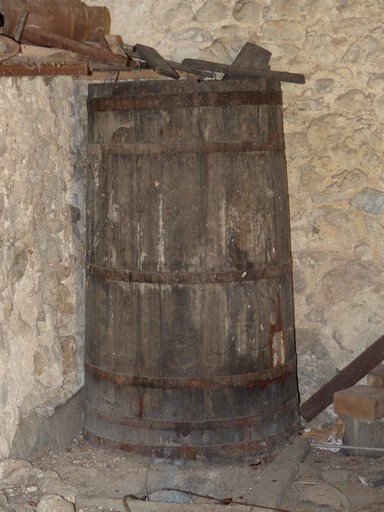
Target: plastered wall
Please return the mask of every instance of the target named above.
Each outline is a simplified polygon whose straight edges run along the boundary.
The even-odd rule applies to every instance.
[[[106,5],[111,13],[113,33],[121,35],[127,44],[141,43],[153,46],[166,57],[181,61],[185,57],[197,57],[230,63],[245,42],[250,40],[272,51],[272,69],[305,73],[306,85],[283,84],[294,270],[296,332],[300,388],[303,400],[382,334],[384,315],[383,251],[384,213],[383,153],[384,93],[383,4],[381,0],[143,0],[139,2],[131,0],[87,0],[87,5]],[[2,117],[0,132],[0,208],[2,219],[0,232],[0,458],[11,454],[24,421],[33,413],[56,405],[70,396],[82,383],[84,240],[84,194],[83,185],[86,117],[85,104],[85,84],[67,78],[5,79],[0,80],[0,110]],[[329,414],[323,414],[319,421],[329,421]]]
[[[82,299],[84,229],[81,213],[81,179],[78,174],[81,157],[78,147],[82,137],[76,125],[80,116],[74,99],[75,86],[70,78],[49,79],[39,78],[1,78],[0,83],[0,111],[2,120],[0,130],[0,210],[1,214],[0,237],[0,457],[11,453],[20,454],[39,441],[38,418],[48,416],[55,407],[70,397],[82,384],[83,299]]]

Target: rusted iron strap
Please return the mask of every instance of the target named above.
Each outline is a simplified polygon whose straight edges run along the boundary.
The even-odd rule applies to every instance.
[[[135,143],[115,144],[101,144],[97,145],[93,144],[88,145],[88,153],[98,155],[120,155],[181,154],[195,153],[199,154],[210,153],[243,153],[279,151],[283,151],[285,146],[283,137],[279,137],[274,133],[270,133],[265,140],[257,141],[233,142],[212,142],[180,143],[161,143],[139,144]]]
[[[188,445],[162,444],[151,445],[107,439],[101,436],[95,434],[86,428],[84,430],[85,438],[94,444],[103,447],[114,448],[128,452],[139,453],[143,455],[161,457],[183,459],[194,459],[198,456],[205,456],[210,459],[217,457],[249,455],[256,454],[264,454],[270,452],[285,441],[290,439],[296,435],[298,430],[298,419],[291,425],[290,425],[282,431],[263,439],[241,442],[221,444],[203,445]]]
[[[88,265],[88,275],[97,277],[112,281],[135,283],[139,283],[173,285],[178,284],[182,285],[205,284],[214,284],[233,283],[253,281],[278,277],[292,272],[292,262],[288,261],[277,265],[269,266],[241,271],[234,271],[211,273],[187,272],[139,272]]]
[[[199,420],[179,421],[171,421],[159,420],[134,416],[123,416],[107,411],[100,410],[86,401],[85,406],[87,413],[98,420],[116,425],[123,425],[135,428],[163,431],[169,430],[171,431],[188,433],[194,431],[225,429],[238,429],[242,427],[257,426],[265,422],[270,422],[286,416],[289,413],[298,415],[298,397],[297,392],[294,398],[280,407],[248,416]]]
[[[98,379],[121,385],[163,389],[192,388],[208,389],[232,387],[244,387],[250,389],[257,387],[265,387],[270,384],[277,381],[284,382],[288,376],[296,369],[296,358],[294,358],[283,365],[281,365],[257,372],[237,375],[230,375],[203,377],[177,378],[171,377],[151,377],[139,376],[115,372],[110,370],[100,368],[86,362],[85,367],[86,372]]]
[[[102,98],[88,98],[88,112],[109,111],[155,110],[157,111],[173,109],[186,108],[228,106],[230,107],[242,105],[282,105],[282,95],[281,91],[264,92],[254,91],[222,91],[205,93],[197,90],[196,93],[174,94],[161,95],[161,92],[157,95],[112,97]]]

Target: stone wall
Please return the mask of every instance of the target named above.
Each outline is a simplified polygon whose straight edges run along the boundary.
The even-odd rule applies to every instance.
[[[72,80],[68,78],[49,79],[1,78],[0,83],[0,109],[2,121],[0,128],[0,167],[1,171],[0,208],[1,213],[0,238],[0,458],[11,453],[21,453],[39,442],[39,417],[49,416],[51,410],[69,397],[78,389],[82,381],[81,349],[83,336],[83,306],[82,291],[84,250],[82,221],[79,217],[82,198],[75,171],[77,155],[73,117],[77,117]]]
[[[156,0],[129,1],[111,0],[108,4],[112,17],[112,32],[121,34],[127,44],[143,43],[156,47],[165,57],[180,60],[186,57],[204,58],[230,63],[244,43],[250,40],[272,51],[272,69],[305,73],[306,85],[283,84],[285,111],[285,126],[290,196],[295,297],[296,333],[299,367],[299,383],[303,400],[382,334],[384,319],[384,282],[382,268],[384,245],[384,180],[382,171],[384,146],[383,138],[384,118],[384,23],[383,3],[379,0]],[[88,0],[88,5],[101,5],[104,1]]]
[[[144,43],[155,47],[166,57],[181,61],[185,57],[199,57],[230,63],[244,43],[250,40],[272,51],[272,69],[305,73],[308,82],[304,86],[284,84],[285,126],[290,194],[299,380],[302,397],[308,396],[381,334],[384,317],[384,288],[382,266],[384,246],[384,185],[382,176],[384,107],[384,50],[382,2],[378,0],[194,0],[87,0],[88,5],[105,5],[110,9],[113,33],[121,34],[127,44]],[[66,78],[0,79],[1,134],[0,141],[1,166],[0,206],[2,221],[0,228],[0,458],[15,451],[15,444],[22,444],[31,414],[44,414],[76,391],[82,383],[84,240],[83,188],[86,116],[84,96],[86,84]]]

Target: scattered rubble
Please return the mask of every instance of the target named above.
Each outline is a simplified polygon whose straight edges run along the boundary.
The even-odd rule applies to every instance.
[[[178,80],[180,71],[198,77],[216,78],[215,72],[226,74],[230,69],[229,65],[200,60],[186,59],[181,63],[166,60],[153,48],[139,43],[132,46],[124,44],[121,36],[109,34],[109,10],[105,7],[88,7],[79,0],[70,0],[63,4],[57,0],[14,0],[12,4],[6,2],[2,8],[2,15],[5,24],[0,27],[0,76],[72,75],[77,77],[91,75],[98,71],[128,72],[139,69],[152,69],[155,73]],[[298,83],[306,83],[302,74],[256,69],[252,66],[236,67],[231,65],[231,75],[254,78],[277,78],[283,81]],[[46,48],[55,50],[46,53]]]
[[[384,471],[378,471],[380,472],[375,472],[364,475],[359,476],[359,481],[365,485],[376,488],[377,487],[384,487]]]
[[[37,507],[37,512],[74,512],[75,508],[73,504],[60,496],[56,495],[45,495],[40,501]]]
[[[248,511],[268,510],[266,502],[280,493],[278,501],[270,502],[270,510],[309,512],[380,512],[384,505],[384,473],[381,468],[384,459],[360,457],[351,457],[339,452],[311,450],[306,459],[300,462],[300,444],[291,444],[274,458],[255,460],[253,464],[238,463],[212,464],[207,461],[164,461],[150,457],[141,457],[111,450],[105,451],[87,444],[79,437],[72,444],[66,452],[59,454],[47,451],[36,454],[31,460],[9,459],[0,462],[0,512],[126,512],[124,499],[133,511],[153,511],[153,503],[158,503],[156,510],[178,511],[183,505],[185,510],[240,511],[239,503],[243,503],[241,510]],[[297,450],[297,463],[291,465],[291,477],[287,472],[289,467],[288,460],[294,460]],[[257,501],[263,508],[243,506]],[[286,470],[279,474],[278,466],[284,467],[284,457],[287,461]]]
[[[3,491],[10,488],[20,486],[20,485],[35,486],[44,475],[43,471],[35,467],[29,461],[18,459],[7,459],[0,462],[0,490]]]

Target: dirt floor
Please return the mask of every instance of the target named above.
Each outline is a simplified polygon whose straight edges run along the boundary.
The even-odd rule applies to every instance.
[[[211,464],[203,460],[188,463],[180,461],[166,462],[115,451],[107,451],[91,446],[79,436],[63,455],[43,451],[29,461],[44,472],[44,480],[40,476],[39,484],[33,485],[29,483],[14,485],[2,490],[3,510],[23,512],[36,510],[43,493],[59,494],[76,503],[76,512],[129,511],[124,505],[123,498],[146,500],[151,502],[198,503],[216,503],[212,497],[224,500],[218,503],[251,503],[257,506],[257,496],[251,490],[273,463],[273,458],[252,460],[242,463]],[[310,512],[343,512],[384,511],[384,458],[373,458],[349,456],[342,453],[311,448],[305,460],[300,464],[292,485],[280,505],[269,510],[280,510]],[[275,485],[276,480],[272,478],[270,485]],[[238,505],[237,511],[247,508]]]
[[[361,456],[349,456],[341,453],[327,450],[311,449],[305,461],[301,464],[297,475],[289,493],[281,505],[291,511],[320,512],[343,511],[360,512],[366,511],[375,512],[384,512],[384,458],[369,458]],[[321,487],[324,493],[315,491]],[[323,500],[321,494],[325,495]]]

